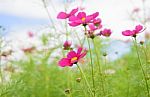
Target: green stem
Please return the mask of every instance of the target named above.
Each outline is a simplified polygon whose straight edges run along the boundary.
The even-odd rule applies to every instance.
[[[94,72],[93,62],[92,57],[92,53],[91,49],[90,42],[89,38],[87,37],[88,46],[90,54],[90,62],[92,73],[92,79],[93,89],[94,97],[95,97],[95,85]],[[86,26],[84,26],[85,32],[85,36],[86,34],[86,30],[87,32]]]
[[[145,58],[146,68],[148,68],[148,63],[147,65],[148,59],[147,52],[142,44],[142,48],[144,52]],[[146,71],[147,73],[147,70]]]
[[[86,77],[81,67],[77,64],[76,64],[81,74],[85,80],[85,82],[87,85],[89,89],[90,94],[91,92],[92,97],[95,97],[90,86]]]
[[[146,87],[147,91],[147,93],[148,97],[150,97],[149,90],[148,81],[147,83],[146,75],[144,69],[142,65],[142,62],[141,62],[139,53],[137,43],[136,37],[133,39],[135,40],[134,43],[136,50],[138,58],[139,63],[144,77]]]
[[[126,73],[127,77],[127,97],[129,97],[129,91],[130,93],[129,89],[130,91],[130,85],[129,76],[129,72],[128,68]]]
[[[96,45],[94,39],[92,39],[94,47],[94,49],[96,56],[98,64],[99,72],[101,77],[102,85],[102,89],[105,96],[105,94],[104,83],[102,71],[102,67],[101,69],[99,58],[100,59],[98,55],[97,48],[96,50]]]

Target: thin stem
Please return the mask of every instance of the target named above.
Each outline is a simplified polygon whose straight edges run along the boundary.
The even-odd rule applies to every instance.
[[[56,31],[56,28],[53,20],[52,19],[52,18],[46,5],[46,4],[45,0],[42,0],[43,6],[44,4],[45,11],[46,11],[50,21],[50,26],[52,22],[52,25],[55,31]]]
[[[147,65],[148,59],[147,52],[142,44],[142,48],[144,52],[145,58],[146,67],[148,67],[148,63]],[[147,70],[146,71],[147,73]]]
[[[100,67],[100,63],[99,59],[100,59],[98,55],[97,48],[96,50],[96,45],[94,39],[92,39],[94,47],[94,49],[96,56],[98,64],[99,72],[102,77],[101,79],[102,83],[102,87],[104,95],[105,95],[104,83],[103,79],[102,68]]]
[[[93,97],[95,97],[90,86],[86,77],[81,67],[77,64],[76,64],[81,74],[85,80],[86,83],[92,96]]]
[[[130,83],[129,78],[129,72],[128,68],[126,73],[127,77],[127,97],[129,97],[129,91],[130,93],[129,89],[130,91],[130,85],[129,81]]]
[[[149,90],[148,81],[147,83],[146,75],[144,69],[142,65],[142,62],[141,62],[139,53],[137,43],[136,37],[133,39],[135,40],[134,43],[136,50],[138,58],[139,63],[143,74],[146,86],[147,91],[148,95],[147,93],[148,97],[150,97]]]
[[[90,43],[88,36],[87,38],[88,46],[90,54],[90,62],[92,73],[92,81],[93,87],[94,91],[93,89],[94,97],[95,97],[95,85],[94,72],[93,62],[92,57],[92,53]],[[86,31],[86,26],[84,26],[85,30],[85,34],[87,30]]]

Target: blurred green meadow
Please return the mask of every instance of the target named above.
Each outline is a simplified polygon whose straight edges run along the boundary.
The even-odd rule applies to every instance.
[[[57,57],[49,63],[49,59],[53,52],[58,47],[47,50],[41,52],[35,51],[31,53],[27,52],[25,53],[27,58],[25,61],[24,59],[17,61],[10,61],[1,72],[0,93],[0,97],[91,97],[86,89],[87,87],[83,78],[76,66],[72,67],[68,67],[62,68],[58,66],[58,60],[62,57]],[[107,53],[101,51],[99,52],[100,58],[100,63],[102,72],[100,74],[99,72],[96,58],[95,54],[93,57],[94,65],[94,71],[95,75],[94,75],[96,90],[96,97],[146,97],[146,90],[141,69],[140,68],[135,50],[135,48],[131,46],[131,51],[120,58],[114,61],[107,60]],[[141,45],[139,44],[141,58],[143,65],[144,69],[147,73],[147,81],[150,86],[150,50],[150,45],[145,45],[147,44]],[[89,52],[88,55],[83,62],[79,63],[86,75],[92,87],[92,83],[90,65],[88,62],[89,58]],[[103,47],[100,40],[97,37],[96,41],[97,45],[97,49]],[[1,79],[5,76],[10,76],[9,80]],[[142,50],[146,51],[147,59],[145,61],[145,52]],[[94,53],[94,50],[91,51]]]

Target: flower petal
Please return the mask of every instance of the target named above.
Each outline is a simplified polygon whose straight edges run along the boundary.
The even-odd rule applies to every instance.
[[[74,27],[80,25],[81,23],[72,22],[68,24],[71,26]]]
[[[99,14],[99,12],[96,12],[91,15],[93,18],[94,20]]]
[[[77,17],[73,15],[74,16],[70,16],[69,19],[69,21],[75,21],[79,19]]]
[[[75,14],[78,10],[78,8],[74,9],[68,14],[71,16]]]
[[[84,57],[87,53],[87,51],[84,52],[80,55],[78,59],[80,59]]]
[[[136,32],[140,32],[143,28],[143,26],[141,25],[137,25],[135,28]]]
[[[91,31],[93,31],[97,29],[94,24],[88,24],[89,27]]]
[[[77,56],[77,53],[75,51],[71,51],[67,54],[67,58],[71,59],[72,58]]]
[[[64,12],[60,12],[57,16],[58,19],[64,19],[68,18],[69,15],[68,14]]]
[[[122,35],[127,36],[132,36],[134,34],[133,31],[129,30],[126,30],[122,32]]]
[[[81,54],[81,53],[83,49],[82,47],[78,47],[77,53],[78,55]]]
[[[79,19],[86,18],[86,13],[84,12],[79,12],[77,16]]]
[[[70,59],[66,58],[62,58],[59,62],[59,64],[58,62],[59,66],[63,67],[68,66],[72,65],[71,64]]]

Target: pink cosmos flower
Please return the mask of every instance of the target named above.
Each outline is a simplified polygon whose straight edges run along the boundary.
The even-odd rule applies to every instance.
[[[71,42],[66,40],[63,45],[64,49],[65,50],[69,50],[70,48],[72,43]]]
[[[75,15],[75,14],[78,10],[78,8],[74,9],[71,9],[73,10],[69,13],[64,12],[60,12],[57,16],[58,19],[66,19],[73,15]]]
[[[89,24],[88,25],[91,31],[92,31],[102,28],[101,21],[101,20],[102,19],[99,18],[95,19]]]
[[[58,62],[59,66],[63,67],[68,66],[73,66],[73,64],[77,64],[77,62],[81,59],[87,54],[87,50],[85,48],[84,51],[82,47],[79,47],[77,51],[78,52],[73,51],[73,50],[68,53],[66,58],[62,58],[59,62],[59,64]]]
[[[30,31],[27,33],[30,38],[34,37],[34,33]]]
[[[126,30],[122,32],[122,35],[127,36],[131,36],[135,37],[136,35],[137,34],[142,32],[143,28],[143,26],[141,25],[137,25],[134,30]]]
[[[70,22],[69,25],[74,27],[79,25],[82,24],[84,25],[82,26],[85,26],[93,20],[99,15],[99,12],[93,13],[92,15],[88,15],[88,17],[85,12],[80,12],[76,15],[78,16],[71,16],[69,19]]]
[[[111,29],[107,29],[105,28],[104,30],[100,31],[99,35],[102,35],[106,37],[109,37],[112,33]]]

